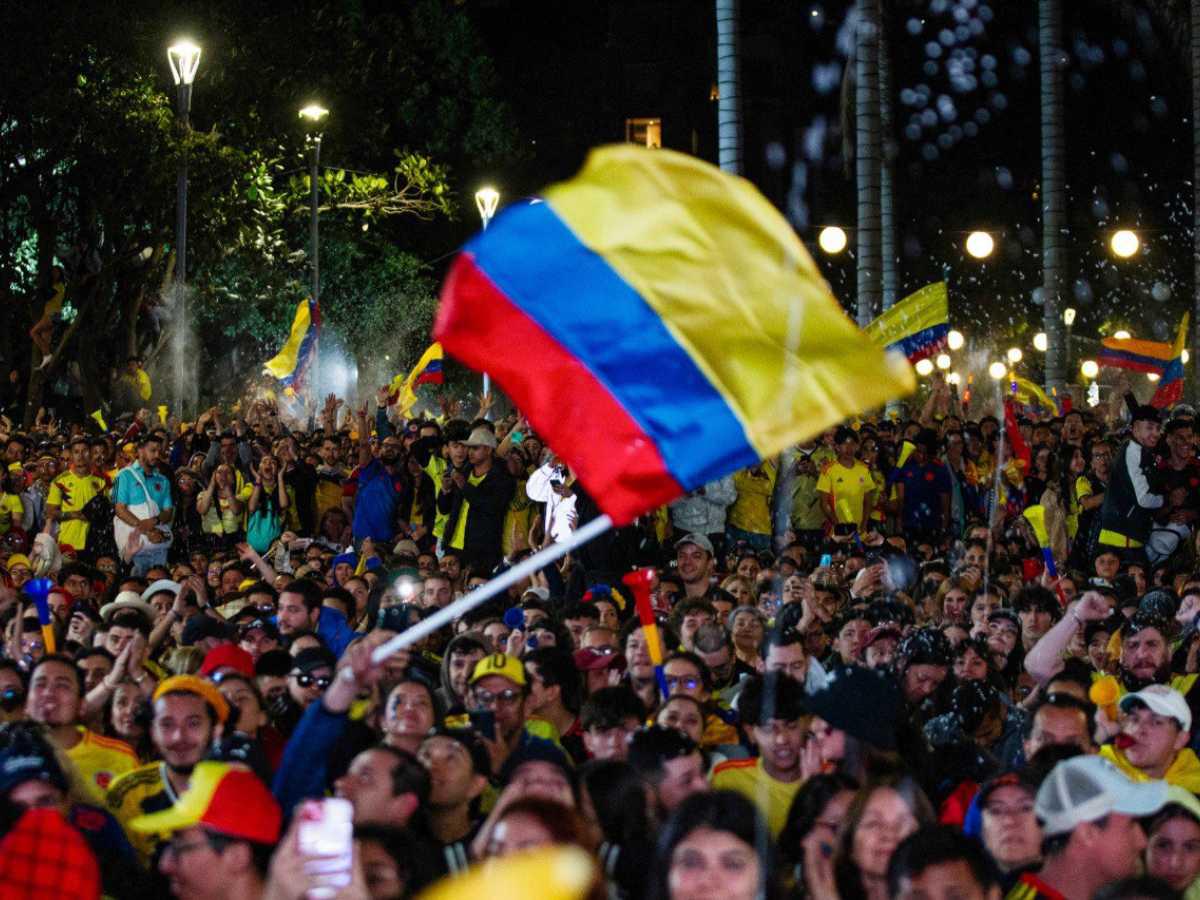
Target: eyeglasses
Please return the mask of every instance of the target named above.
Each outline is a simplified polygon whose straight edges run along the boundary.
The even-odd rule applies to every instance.
[[[331,684],[333,679],[329,676],[315,676],[305,673],[291,673],[301,688],[309,688],[315,685],[321,689],[327,689]]]
[[[523,692],[513,689],[506,689],[498,693],[494,693],[486,690],[474,690],[473,695],[479,707],[488,707],[494,704],[509,706],[518,702],[523,696]]]
[[[700,679],[694,677],[668,676],[665,679],[668,689],[682,687],[688,690],[694,690],[698,688],[701,683]]]

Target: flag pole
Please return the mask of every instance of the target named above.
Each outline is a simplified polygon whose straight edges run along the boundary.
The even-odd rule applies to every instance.
[[[397,652],[414,644],[530,575],[612,528],[613,522],[609,516],[601,515],[578,529],[566,540],[545,548],[422,621],[407,629],[373,651],[372,662],[378,664]]]

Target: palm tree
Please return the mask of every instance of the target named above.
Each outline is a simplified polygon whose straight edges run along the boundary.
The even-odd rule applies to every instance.
[[[1043,258],[1044,329],[1048,343],[1045,361],[1045,384],[1048,389],[1062,390],[1066,377],[1065,365],[1064,326],[1062,315],[1062,287],[1065,279],[1066,255],[1065,115],[1063,93],[1063,74],[1065,55],[1062,46],[1062,0],[1038,0],[1041,97],[1041,127]]]
[[[881,16],[879,36],[879,103],[882,153],[880,175],[880,208],[882,276],[882,308],[886,310],[891,308],[897,300],[899,275],[896,245],[895,208],[894,161],[898,151],[894,136],[890,47],[888,39],[887,20]]]
[[[880,199],[881,159],[881,142],[879,68],[880,0],[857,0],[858,11],[855,46],[855,131],[856,135],[855,166],[857,197],[857,320],[861,328],[867,325],[877,314],[881,304],[881,205]]]
[[[716,0],[718,119],[718,162],[721,169],[734,174],[742,174],[742,112],[741,108],[739,43],[740,39],[739,10],[740,0]]]

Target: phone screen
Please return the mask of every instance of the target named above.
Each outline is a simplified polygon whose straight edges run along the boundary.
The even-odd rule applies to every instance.
[[[488,740],[495,740],[495,715],[492,710],[482,709],[477,709],[468,711],[468,716],[472,727],[477,733]]]

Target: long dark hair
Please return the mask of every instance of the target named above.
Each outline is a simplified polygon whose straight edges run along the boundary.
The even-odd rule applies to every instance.
[[[659,838],[648,894],[649,900],[670,900],[669,876],[672,856],[677,846],[693,832],[702,828],[729,833],[756,850],[761,880],[758,896],[764,900],[777,900],[780,896],[775,848],[766,824],[753,804],[742,795],[729,791],[712,791],[692,795],[678,807],[664,825]]]
[[[590,799],[605,841],[615,845],[628,846],[641,841],[651,841],[654,830],[648,808],[645,781],[631,765],[624,761],[610,760],[597,760],[587,763],[580,771],[580,783]]]
[[[920,826],[934,824],[936,820],[934,811],[926,795],[915,779],[909,776],[876,780],[860,788],[848,811],[840,834],[835,858],[834,871],[839,897],[843,900],[854,900],[867,896],[858,864],[853,859],[855,833],[871,798],[878,790],[887,789],[896,791],[904,800]]]
[[[837,795],[845,791],[857,791],[860,785],[855,779],[841,772],[816,775],[808,779],[796,794],[789,809],[787,820],[779,838],[778,851],[781,864],[790,870],[803,863],[803,842],[815,826],[822,812]]]

